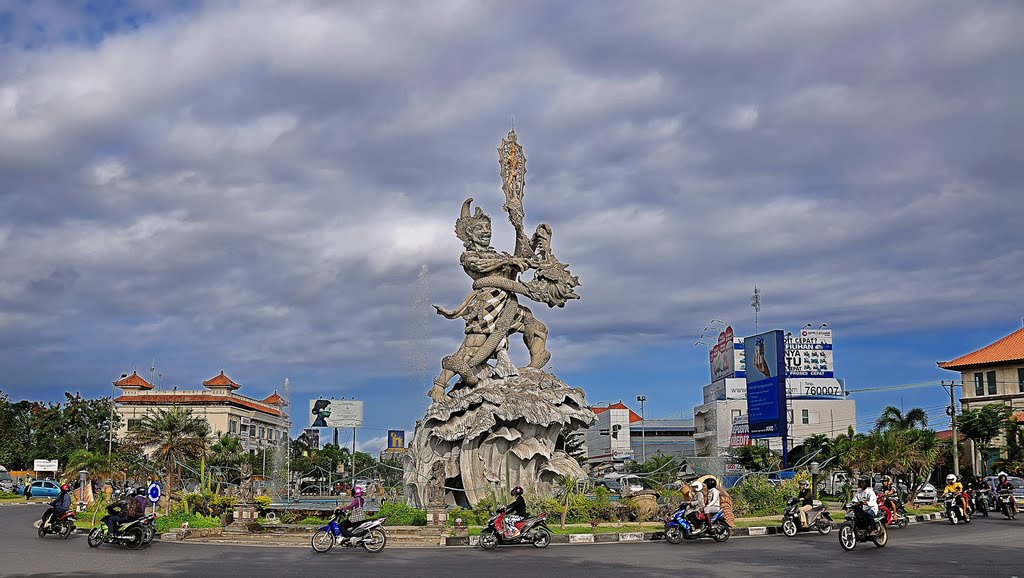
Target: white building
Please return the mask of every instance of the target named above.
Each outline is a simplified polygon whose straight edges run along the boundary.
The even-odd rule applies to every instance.
[[[620,467],[627,461],[648,459],[659,456],[672,456],[680,459],[694,455],[694,429],[692,420],[670,419],[644,420],[620,401],[615,404],[591,407],[598,419],[586,431],[586,445],[589,465],[593,467]]]

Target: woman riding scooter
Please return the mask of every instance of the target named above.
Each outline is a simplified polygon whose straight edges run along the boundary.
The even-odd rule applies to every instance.
[[[810,488],[810,483],[806,480],[799,480],[799,486],[800,490],[797,498],[800,502],[800,506],[798,509],[800,520],[800,528],[807,528],[807,514],[813,507],[813,493]]]

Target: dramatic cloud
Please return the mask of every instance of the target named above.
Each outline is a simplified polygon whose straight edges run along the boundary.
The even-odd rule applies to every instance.
[[[462,327],[434,316],[429,302],[452,307],[468,290],[452,228],[461,201],[471,195],[495,220],[495,247],[511,251],[513,239],[502,209],[495,150],[513,115],[529,161],[525,204],[528,224],[552,223],[555,251],[582,278],[581,299],[562,310],[533,309],[552,329],[553,365],[596,384],[629,380],[633,355],[671,345],[686,348],[710,317],[745,320],[753,282],[765,291],[764,323],[790,327],[807,319],[824,319],[850,337],[992,325],[1020,315],[1024,254],[1018,223],[1024,127],[1019,64],[1024,58],[1024,7],[1015,2],[668,2],[494,3],[437,1],[416,3],[300,2],[129,3],[112,13],[73,13],[63,4],[17,4],[0,18],[0,353],[4,389],[27,397],[38,386],[101,388],[131,365],[146,370],[155,357],[166,382],[191,387],[223,368],[256,391],[273,389],[288,374],[298,396],[340,390],[366,397],[402,394],[376,421],[406,424],[417,417],[438,358],[457,347]],[[687,381],[703,380],[702,354],[694,350]],[[618,374],[586,368],[617,359]]]

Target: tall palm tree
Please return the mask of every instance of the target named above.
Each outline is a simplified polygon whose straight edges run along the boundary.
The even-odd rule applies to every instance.
[[[913,429],[918,427],[925,428],[928,424],[928,420],[926,412],[921,408],[913,408],[905,414],[897,407],[890,405],[885,407],[876,422],[876,431],[883,431],[893,429]]]
[[[97,482],[101,483],[106,479],[112,479],[120,475],[122,466],[120,460],[112,462],[104,452],[81,449],[76,451],[70,455],[65,466],[65,472],[71,472],[88,471],[86,482]],[[87,483],[80,493],[76,492],[77,498],[89,503],[93,498],[91,488],[91,484]]]
[[[167,495],[171,494],[174,481],[177,476],[180,462],[184,460],[197,459],[205,455],[210,429],[207,421],[199,417],[193,416],[190,409],[182,408],[172,408],[168,410],[160,409],[144,416],[138,430],[132,432],[133,439],[151,453],[154,459],[162,460],[165,468],[165,480]]]

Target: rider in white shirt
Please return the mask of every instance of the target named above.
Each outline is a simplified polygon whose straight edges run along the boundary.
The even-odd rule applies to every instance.
[[[708,478],[705,483],[707,489],[706,500],[706,504],[703,509],[708,521],[721,510],[721,493],[717,488],[717,481],[713,478]]]
[[[862,476],[858,480],[858,489],[853,497],[853,501],[863,503],[863,511],[871,520],[863,520],[867,523],[867,527],[871,528],[871,532],[877,532],[877,524],[875,518],[879,512],[877,501],[877,496],[872,488],[870,479]]]

